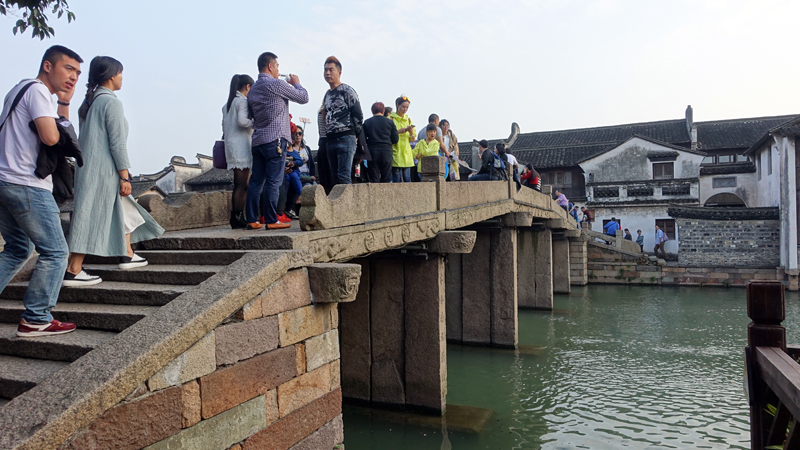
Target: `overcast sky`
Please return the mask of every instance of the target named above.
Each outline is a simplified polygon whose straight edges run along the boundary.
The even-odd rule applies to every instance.
[[[367,116],[374,100],[390,104],[401,94],[411,98],[410,116],[421,125],[432,111],[449,120],[459,140],[506,138],[514,121],[526,132],[541,131],[682,118],[687,104],[693,105],[695,121],[800,113],[800,91],[796,80],[800,70],[796,47],[800,1],[693,0],[689,1],[580,0],[478,0],[377,2],[373,1],[322,2],[304,1],[276,2],[120,1],[74,0],[69,3],[78,21],[52,20],[57,37],[43,41],[10,33],[16,18],[0,16],[0,47],[5,57],[0,82],[3,95],[21,79],[35,76],[41,56],[48,46],[62,43],[83,56],[85,74],[94,55],[111,55],[124,63],[124,88],[119,92],[130,126],[128,145],[133,174],[158,172],[174,154],[196,163],[196,153],[211,154],[213,142],[221,136],[221,113],[232,74],[245,73],[257,78],[256,59],[262,51],[277,53],[283,73],[296,73],[311,95],[309,104],[290,106],[293,116],[314,119],[307,134],[310,147],[316,148],[316,113],[327,86],[321,74],[325,57],[335,54],[343,63],[342,81],[356,88]],[[82,76],[71,113],[76,117],[79,98],[86,93]]]

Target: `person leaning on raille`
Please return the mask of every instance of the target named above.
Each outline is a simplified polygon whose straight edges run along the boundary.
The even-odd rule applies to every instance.
[[[4,289],[26,261],[34,245],[39,255],[23,299],[24,310],[16,334],[21,337],[45,336],[67,333],[75,330],[75,324],[54,320],[50,311],[55,307],[67,265],[68,249],[59,217],[59,209],[53,195],[53,176],[40,178],[35,174],[41,144],[51,146],[59,142],[60,134],[55,121],[61,116],[69,119],[69,106],[81,71],[80,65],[83,61],[77,53],[65,47],[56,45],[51,47],[45,52],[36,78],[23,80],[12,89],[5,98],[0,124],[0,233],[6,242],[0,257],[0,292]],[[28,126],[31,121],[34,125],[35,131]],[[58,99],[56,103],[53,98],[53,93]]]

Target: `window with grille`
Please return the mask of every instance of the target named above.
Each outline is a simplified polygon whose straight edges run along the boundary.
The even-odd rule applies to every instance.
[[[727,188],[736,187],[737,185],[736,177],[713,177],[712,182],[713,188]]]
[[[655,219],[655,225],[660,227],[661,230],[665,233],[668,238],[672,240],[676,239],[676,227],[674,219]]]
[[[653,163],[653,179],[674,179],[674,165],[673,161],[668,163]]]

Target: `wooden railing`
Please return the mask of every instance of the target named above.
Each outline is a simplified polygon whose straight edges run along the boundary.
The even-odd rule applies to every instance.
[[[776,449],[800,449],[800,428],[797,423],[800,416],[800,365],[797,361],[800,351],[798,347],[787,347],[785,329],[781,324],[785,317],[784,285],[779,282],[751,282],[747,287],[747,314],[753,320],[748,326],[748,345],[745,349],[745,359],[747,379],[746,388],[750,407],[751,449],[755,450]]]

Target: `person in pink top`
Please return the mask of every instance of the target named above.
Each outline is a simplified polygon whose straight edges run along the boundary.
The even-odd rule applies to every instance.
[[[568,212],[568,204],[569,204],[568,200],[564,194],[559,190],[555,190],[556,200],[559,206],[561,206],[564,210]]]

